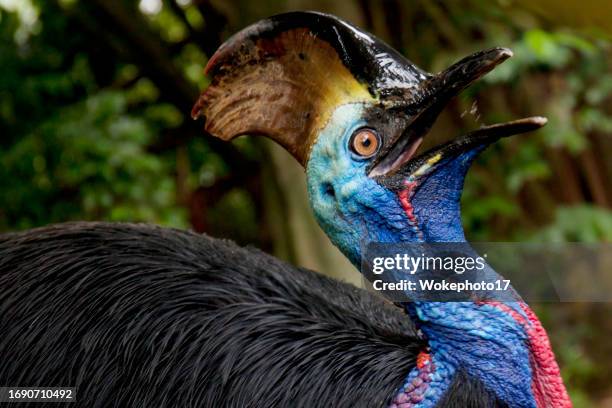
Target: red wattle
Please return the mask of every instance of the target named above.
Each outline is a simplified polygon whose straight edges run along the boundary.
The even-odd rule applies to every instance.
[[[518,312],[506,304],[499,302],[482,302],[493,306],[508,314],[519,324],[524,328],[529,340],[529,346],[531,353],[531,359],[530,363],[533,375],[532,382],[532,388],[535,400],[538,408],[571,408],[572,404],[563,382],[558,365],[553,352],[546,332],[535,314],[526,303],[520,302],[519,304],[527,319]]]
[[[417,224],[416,216],[414,214],[414,209],[410,200],[412,192],[417,185],[417,182],[411,182],[405,181],[404,184],[406,188],[400,191],[398,195],[400,202],[405,213],[409,220],[412,225],[416,226]]]
[[[529,338],[532,355],[532,359],[531,364],[533,372],[532,387],[538,408],[571,408],[572,404],[565,387],[553,352],[546,332],[536,315],[526,303],[519,304],[527,316],[530,324],[527,325],[526,330]]]

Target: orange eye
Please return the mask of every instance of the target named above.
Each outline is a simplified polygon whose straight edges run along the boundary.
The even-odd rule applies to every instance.
[[[362,158],[368,158],[374,155],[378,151],[380,143],[380,140],[377,134],[371,129],[364,128],[356,131],[352,136],[350,144],[351,150]]]

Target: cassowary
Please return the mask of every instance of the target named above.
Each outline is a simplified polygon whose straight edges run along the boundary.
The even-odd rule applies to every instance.
[[[237,247],[233,243],[187,232],[142,225],[75,222],[0,237],[0,386],[77,386],[77,406],[90,407],[550,407],[571,407],[545,331],[532,311],[518,297],[515,302],[416,302],[393,305],[360,289],[287,264],[254,249]],[[204,116],[206,131],[227,141],[241,134],[264,135],[282,144],[306,169],[309,198],[317,220],[330,238],[356,266],[360,264],[364,242],[460,242],[465,240],[460,220],[459,200],[466,171],[477,154],[499,138],[536,129],[546,121],[538,117],[484,127],[417,156],[415,151],[448,100],[511,55],[509,49],[497,48],[471,55],[435,76],[421,70],[378,39],[332,16],[309,12],[295,12],[260,21],[230,38],[210,60],[207,69],[213,80],[194,107],[193,117]]]

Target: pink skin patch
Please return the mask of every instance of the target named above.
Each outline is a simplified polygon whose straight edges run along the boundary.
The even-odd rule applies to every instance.
[[[400,202],[408,218],[412,224],[416,224],[417,220],[414,214],[414,209],[412,205],[410,200],[412,193],[414,189],[417,185],[417,183],[413,181],[414,182],[405,181],[404,184],[407,187],[399,193]]]
[[[401,190],[398,195],[400,203],[408,219],[410,224],[421,240],[423,239],[422,233],[418,227],[418,222],[416,217],[414,213],[414,209],[410,200],[415,189],[419,184],[415,181],[410,181],[406,180],[404,183],[405,189]]]
[[[425,352],[421,351],[417,357],[416,363],[417,367],[417,368],[422,369],[428,364],[431,362],[431,358],[430,354]]]
[[[533,360],[531,363],[534,374],[532,385],[535,398],[539,408],[552,407],[557,408],[571,408],[572,404],[570,400],[560,375],[560,371],[553,352],[546,332],[536,315],[525,303],[519,304],[527,316],[530,324],[526,329],[530,342]]]

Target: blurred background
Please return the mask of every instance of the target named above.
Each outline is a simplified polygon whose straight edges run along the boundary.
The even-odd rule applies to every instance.
[[[612,137],[612,8],[606,1],[416,0],[286,0],[282,1],[142,0],[0,0],[0,233],[70,220],[142,221],[198,231],[253,245],[289,261],[359,285],[359,274],[329,242],[313,220],[306,197],[303,171],[285,151],[262,139],[245,137],[228,144],[202,134],[202,124],[189,119],[190,108],[208,81],[202,72],[208,58],[228,35],[261,18],[288,10],[309,9],[333,13],[380,36],[418,65],[430,71],[438,71],[471,52],[493,46],[509,46],[516,55],[453,101],[442,115],[424,149],[484,124],[531,115],[547,115],[550,123],[540,131],[500,142],[483,153],[469,174],[462,202],[464,225],[471,241],[612,241]],[[578,304],[534,305],[549,332],[576,407],[612,407],[612,324],[610,304]]]

